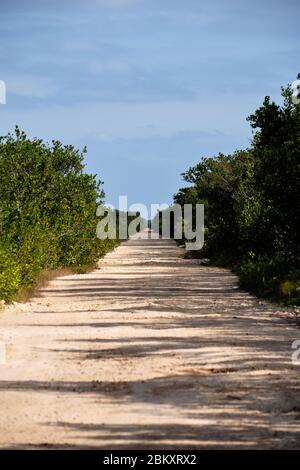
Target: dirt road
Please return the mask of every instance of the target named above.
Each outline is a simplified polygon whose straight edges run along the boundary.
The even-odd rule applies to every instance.
[[[123,244],[101,262],[98,269],[88,274],[62,277],[54,281],[29,303],[0,312],[0,340],[6,344],[7,362],[0,366],[0,448],[142,448],[146,449],[165,448],[300,448],[300,366],[293,366],[291,360],[291,342],[300,338],[300,331],[288,315],[238,289],[236,277],[226,270],[198,265],[196,261],[184,259],[182,250],[170,241],[158,240],[132,240]]]

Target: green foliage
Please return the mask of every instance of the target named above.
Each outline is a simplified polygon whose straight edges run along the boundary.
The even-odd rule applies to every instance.
[[[204,158],[199,164],[189,169],[183,174],[184,180],[192,185],[179,191],[173,198],[178,204],[202,202],[205,206],[205,245],[200,254],[236,267],[241,279],[241,284],[262,295],[277,295],[295,300],[295,283],[288,284],[289,279],[300,279],[300,105],[294,106],[291,101],[291,91],[289,87],[282,91],[284,100],[283,105],[279,106],[266,97],[262,106],[248,119],[254,131],[253,142],[249,149],[235,152],[231,155],[220,154],[213,158]]]
[[[70,145],[63,146],[60,142],[54,141],[49,145],[38,139],[31,140],[16,127],[15,133],[0,138],[0,298],[9,301],[13,300],[19,291],[34,286],[40,272],[45,269],[50,270],[68,267],[83,271],[116,244],[116,240],[100,241],[96,236],[96,207],[103,199],[102,183],[97,181],[95,176],[84,172],[84,156],[86,149],[81,152]]]
[[[21,278],[20,267],[17,261],[14,253],[8,247],[4,245],[0,245],[0,299],[4,300],[9,301],[13,300],[18,291],[20,287],[21,282]]]
[[[246,259],[241,265],[239,270],[241,287],[249,288],[263,296],[269,295],[270,297],[277,290],[280,280],[281,273],[284,268],[276,259],[264,259],[252,260]]]

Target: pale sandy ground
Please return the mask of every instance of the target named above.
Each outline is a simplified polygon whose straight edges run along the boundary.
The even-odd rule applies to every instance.
[[[300,448],[300,367],[291,364],[291,342],[300,338],[300,331],[292,316],[237,289],[237,278],[226,270],[198,265],[196,261],[184,259],[182,250],[170,241],[158,240],[132,240],[123,244],[101,262],[98,269],[88,274],[62,277],[54,281],[29,303],[0,312],[0,339],[7,344],[7,364],[0,366],[0,448],[90,448],[123,449],[196,448],[200,449],[223,448]]]

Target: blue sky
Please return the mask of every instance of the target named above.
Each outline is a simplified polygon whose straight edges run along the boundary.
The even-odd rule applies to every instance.
[[[17,124],[30,135],[50,140],[55,139],[81,147],[88,146],[87,169],[104,179],[107,202],[117,203],[118,194],[127,194],[130,202],[156,203],[170,202],[173,194],[182,185],[180,173],[203,158],[220,152],[226,153],[249,145],[252,133],[245,118],[259,106],[266,94],[279,101],[281,86],[292,82],[300,70],[299,23],[300,3],[295,0],[202,0],[71,0],[0,1],[0,78],[7,84],[7,104],[0,107],[0,134],[4,135]]]

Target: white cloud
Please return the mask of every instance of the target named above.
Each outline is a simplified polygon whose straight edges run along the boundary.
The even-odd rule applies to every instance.
[[[94,0],[94,3],[100,6],[105,7],[111,8],[124,7],[133,4],[137,3],[141,0]]]
[[[98,59],[100,60],[93,60],[89,62],[88,67],[89,71],[95,74],[109,73],[116,74],[122,74],[126,73],[130,71],[130,66],[125,61],[117,59],[102,60]]]
[[[91,141],[112,141],[120,139],[147,139],[153,137],[168,137],[181,132],[208,132],[213,134],[217,130],[229,136],[238,135],[250,135],[249,126],[245,119],[259,103],[259,99],[255,94],[236,95],[227,93],[203,98],[197,101],[120,103],[106,102],[89,103],[70,106],[56,106],[31,109],[10,109],[8,104],[2,111],[0,133],[2,135],[13,128],[16,123],[32,134],[49,139],[58,138],[65,142],[84,141],[88,144]]]
[[[64,49],[68,51],[82,52],[93,51],[97,48],[96,47],[92,40],[77,39],[73,39],[71,40],[67,40],[64,44]]]
[[[41,78],[25,75],[17,77],[6,77],[7,89],[7,94],[13,93],[19,96],[37,98],[47,98],[53,96],[57,93],[57,87],[53,81],[49,79],[45,78]]]

